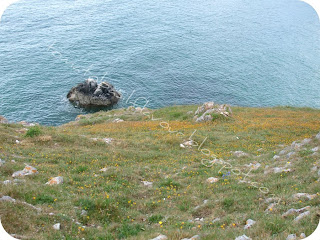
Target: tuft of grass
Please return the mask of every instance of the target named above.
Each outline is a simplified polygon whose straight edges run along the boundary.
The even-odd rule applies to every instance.
[[[43,194],[41,194],[37,196],[32,199],[32,203],[35,204],[47,204],[54,203],[54,200],[55,198],[49,195]]]
[[[163,216],[159,214],[155,215],[153,215],[148,218],[148,222],[151,223],[157,223],[163,219]]]
[[[116,232],[117,234],[118,239],[127,239],[128,237],[137,235],[141,230],[142,232],[143,226],[139,224],[132,225],[126,224],[124,224],[120,226],[122,227],[117,228]]]
[[[226,209],[230,209],[234,204],[235,202],[233,198],[225,198],[222,203],[224,208]]]
[[[32,137],[39,136],[42,132],[39,126],[32,126],[34,127],[30,127],[28,130],[25,135],[27,137]]]
[[[271,233],[272,235],[276,235],[284,231],[286,226],[286,225],[281,218],[277,217],[276,217],[271,221],[266,221],[264,222],[265,226],[265,229]]]
[[[169,179],[164,180],[166,181],[161,182],[159,186],[162,187],[166,187],[178,189],[180,186],[181,188],[181,184],[177,182],[173,181],[175,180]]]

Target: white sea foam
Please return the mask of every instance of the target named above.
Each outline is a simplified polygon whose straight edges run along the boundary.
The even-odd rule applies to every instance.
[[[0,21],[1,23],[1,19],[4,12],[9,6],[18,1],[20,0],[2,0],[0,3]]]

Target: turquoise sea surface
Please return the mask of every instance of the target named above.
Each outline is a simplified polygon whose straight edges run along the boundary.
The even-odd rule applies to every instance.
[[[136,98],[143,106],[145,98],[149,100],[147,107],[156,108],[176,104],[196,104],[211,100],[220,103],[243,106],[271,106],[284,105],[320,108],[320,25],[318,16],[312,7],[299,0],[183,0],[52,0],[48,1],[32,0],[21,0],[9,7],[5,12],[0,23],[0,114],[12,121],[24,120],[49,125],[59,125],[73,120],[77,115],[92,111],[76,108],[67,101],[66,96],[71,87],[91,76],[111,83],[122,92],[124,98],[115,108],[126,107]],[[126,101],[131,94],[130,101]]]

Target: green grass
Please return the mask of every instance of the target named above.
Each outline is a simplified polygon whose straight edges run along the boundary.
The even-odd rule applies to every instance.
[[[30,127],[26,133],[25,136],[28,137],[32,137],[39,136],[41,134],[41,130],[39,126],[32,126],[34,127]]]
[[[119,109],[82,116],[80,120],[59,127],[31,126],[26,132],[20,124],[0,124],[0,158],[7,162],[0,168],[0,181],[13,180],[12,173],[23,169],[26,163],[38,168],[38,174],[24,177],[25,182],[6,185],[0,184],[1,195],[8,195],[22,202],[26,202],[42,209],[40,213],[25,204],[21,203],[0,202],[0,216],[5,229],[10,233],[24,236],[28,239],[114,239],[149,240],[161,234],[167,235],[169,239],[178,239],[189,238],[197,234],[203,239],[233,239],[244,234],[254,239],[285,239],[289,234],[305,232],[308,236],[314,231],[319,221],[319,197],[309,201],[305,199],[293,200],[292,195],[299,192],[314,194],[320,193],[317,171],[309,171],[315,164],[320,168],[319,155],[314,155],[310,149],[320,145],[315,139],[289,159],[273,160],[273,156],[294,141],[312,137],[320,131],[320,111],[315,109],[286,107],[266,108],[251,108],[233,107],[234,118],[228,120],[214,115],[214,121],[207,123],[195,123],[189,111],[195,112],[198,106],[173,106],[150,111],[150,116],[161,119],[155,121],[143,114]],[[232,169],[226,168],[221,169],[224,165],[217,163],[209,168],[201,165],[201,159],[208,158],[197,147],[181,149],[180,145],[193,134],[192,139],[200,144],[206,139],[202,147],[232,165]],[[293,222],[294,216],[282,219],[281,215],[290,208],[300,208],[311,205],[310,215],[297,224]],[[267,187],[269,191],[266,195],[248,183],[241,183],[249,169],[244,165],[258,161],[262,166],[257,170],[252,171],[247,179],[261,187]],[[276,174],[272,173],[264,174],[265,169],[283,166],[290,161],[293,172]],[[282,199],[269,213],[264,212],[269,205],[263,201],[273,195]],[[64,177],[64,184],[54,186],[44,185],[50,178],[60,176]],[[245,221],[250,218],[258,222],[250,230],[244,230]],[[249,157],[235,158],[231,152],[240,150],[249,153]],[[210,184],[205,181],[210,177],[220,178],[217,183]],[[57,222],[61,223],[61,231],[55,231],[52,227]],[[102,138],[114,138],[113,142],[107,145]],[[152,187],[145,187],[141,181],[153,182]],[[111,123],[116,118],[125,119],[120,123]],[[231,172],[236,169],[242,173],[238,175]],[[222,220],[213,224],[212,220],[217,218]],[[87,210],[87,215],[81,215],[82,210]],[[161,127],[160,122],[166,123],[167,127]],[[100,172],[101,168],[107,168],[106,172]],[[197,222],[195,218],[204,219]]]

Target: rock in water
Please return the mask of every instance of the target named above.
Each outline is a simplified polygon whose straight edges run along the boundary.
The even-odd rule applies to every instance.
[[[70,102],[76,103],[83,107],[94,106],[111,106],[117,103],[121,97],[120,93],[116,91],[112,85],[106,82],[103,82],[99,84],[93,79],[88,79],[83,83],[81,83],[74,87],[70,90],[67,96]]]

